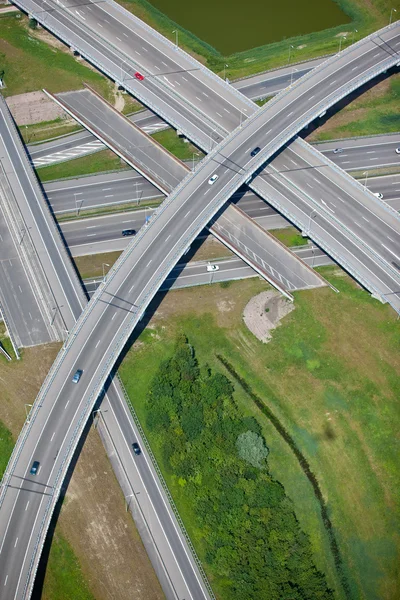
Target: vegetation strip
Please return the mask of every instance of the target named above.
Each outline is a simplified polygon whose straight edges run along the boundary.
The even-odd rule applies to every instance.
[[[300,527],[291,502],[282,486],[270,473],[266,459],[269,453],[260,424],[254,416],[245,416],[233,396],[234,386],[227,376],[210,368],[207,364],[199,365],[194,350],[183,333],[176,338],[174,354],[169,359],[162,361],[154,375],[146,394],[145,425],[151,436],[151,444],[166,473],[166,478],[173,490],[178,509],[184,516],[191,537],[211,576],[210,580],[218,597],[233,600],[262,600],[279,600],[283,598],[333,600],[333,591],[328,587],[325,576],[314,564],[310,540]]]
[[[288,445],[296,457],[302,470],[310,482],[317,500],[320,506],[322,520],[328,535],[331,549],[334,559],[337,571],[347,598],[351,598],[350,587],[344,572],[343,563],[337,541],[334,533],[333,526],[328,513],[328,509],[317,480],[305,456],[302,454],[293,438],[270,409],[253,391],[249,384],[239,375],[231,364],[223,357],[223,356],[216,354],[217,358],[235,380],[253,401],[259,409],[269,420]]]

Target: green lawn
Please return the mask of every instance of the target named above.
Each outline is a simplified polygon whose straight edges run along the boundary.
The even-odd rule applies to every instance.
[[[345,573],[353,598],[389,600],[399,597],[400,583],[398,576],[399,538],[397,534],[399,519],[399,472],[396,443],[400,422],[398,407],[400,388],[398,348],[400,340],[400,327],[391,309],[373,300],[336,267],[322,269],[323,274],[341,293],[335,294],[330,288],[295,293],[296,308],[275,332],[269,345],[260,344],[245,327],[241,318],[243,308],[251,296],[265,288],[265,284],[256,280],[232,283],[227,290],[218,285],[170,292],[158,310],[158,315],[141,336],[122,364],[121,374],[140,418],[144,423],[145,411],[144,400],[151,380],[161,361],[171,356],[176,332],[183,331],[195,349],[200,362],[221,370],[216,354],[224,356],[286,428],[307,460],[320,485],[345,567]],[[337,598],[344,599],[315,496],[296,459],[285,442],[243,389],[236,386],[235,396],[242,409],[260,420],[270,453],[268,461],[273,476],[281,482],[293,502],[301,526],[310,536],[316,564],[327,576],[328,582],[337,592]]]
[[[127,164],[110,150],[104,150],[89,155],[49,166],[37,168],[36,172],[40,181],[45,182],[64,178],[68,178],[114,170],[127,169]]]
[[[4,323],[0,323],[0,342],[2,345],[4,349],[14,360],[15,356],[11,341],[9,337],[6,333],[6,329],[4,325]],[[1,353],[0,355],[0,361],[4,361],[7,362],[7,360]]]
[[[28,19],[20,13],[14,15],[0,15],[0,64],[5,73],[4,78],[7,87],[1,91],[3,95],[7,96],[29,92],[44,88],[54,93],[82,88],[82,81],[86,81],[106,97],[110,94],[111,84],[101,75],[86,66],[85,62],[77,61],[69,51],[63,51],[48,44],[38,38],[38,32],[30,30],[28,26]]]
[[[53,538],[50,550],[48,562],[42,595],[42,600],[96,600],[89,590],[87,582],[84,578],[78,561],[70,545],[63,536],[56,533]]]
[[[286,246],[289,247],[293,247],[300,246],[308,244],[308,238],[302,236],[300,232],[294,227],[289,227],[282,229],[272,230],[269,232]]]
[[[328,121],[309,136],[309,141],[322,141],[347,137],[389,133],[400,131],[400,74],[394,74],[386,81],[379,84],[363,94],[332,117]]]
[[[20,133],[24,140],[28,144],[42,141],[46,141],[50,139],[81,130],[81,126],[75,122],[67,121],[61,118],[58,118],[52,121],[36,123],[36,124],[18,126]]]
[[[189,142],[178,136],[174,129],[169,128],[151,135],[153,138],[163,146],[171,153],[181,160],[186,160],[193,159],[193,154],[194,156],[195,161],[204,156],[204,154]]]

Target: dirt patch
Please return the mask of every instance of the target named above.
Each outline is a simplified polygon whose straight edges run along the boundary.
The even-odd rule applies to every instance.
[[[290,302],[278,292],[272,291],[262,292],[250,300],[243,311],[243,318],[246,325],[251,332],[263,343],[267,343],[272,338],[271,331],[279,326],[282,318],[291,312],[294,308],[294,304]]]
[[[118,85],[119,84],[115,83],[113,89],[114,102],[113,104],[115,109],[119,111],[120,112],[122,112],[125,106],[125,99],[121,91],[118,90]]]
[[[129,513],[125,509],[124,499],[97,432],[92,429],[86,440],[72,477],[61,513],[58,526],[77,554],[80,564],[96,600],[125,600],[128,596],[137,600],[150,598],[156,600],[160,600],[164,597],[139,535]]]
[[[47,121],[52,121],[61,118],[65,119],[65,113],[61,107],[51,100],[41,91],[32,92],[8,97],[6,101],[15,121],[19,125],[27,125],[39,123]]]

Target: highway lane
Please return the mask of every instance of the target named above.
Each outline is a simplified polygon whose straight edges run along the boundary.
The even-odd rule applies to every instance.
[[[294,63],[268,72],[255,75],[246,78],[231,82],[232,86],[248,98],[253,100],[262,99],[275,95],[296,81],[309,72],[314,68],[322,63],[328,57],[322,57],[300,63]]]
[[[123,116],[93,90],[88,89],[66,92],[54,96],[46,92],[52,98],[79,122],[83,125],[137,171],[143,174],[148,180],[165,194],[172,190],[181,180],[186,172],[188,167],[142,130]]]
[[[123,249],[128,245],[130,239],[122,237],[122,230],[131,228],[137,231],[143,226],[147,217],[151,216],[155,209],[150,207],[126,212],[76,220],[61,223],[61,230],[68,246],[73,255],[84,253],[85,244],[89,253],[96,251],[96,243],[101,252],[107,251],[108,246],[110,250]],[[252,192],[248,192],[243,195],[239,193],[232,199],[237,202],[237,206],[267,229],[282,228],[291,224],[282,218],[273,208]],[[393,207],[400,206],[400,191],[395,192],[400,185],[400,175],[377,178],[379,182],[373,182],[375,190],[384,190],[384,197],[388,204]],[[393,193],[396,199],[392,200],[388,197]],[[364,227],[368,229],[368,224],[365,220]],[[383,181],[387,179],[389,180],[384,186]],[[113,242],[118,242],[117,247]],[[397,183],[393,182],[395,178]]]
[[[57,228],[54,222],[33,171],[26,156],[16,128],[4,100],[0,96],[0,134],[5,152],[3,165],[9,181],[15,178],[14,192],[19,211],[22,228],[20,232],[21,238],[26,244],[26,249],[19,243],[21,253],[28,250],[33,257],[30,262],[39,264],[31,276],[31,282],[36,281],[35,295],[40,302],[42,315],[46,316],[49,330],[54,329],[58,339],[62,339],[65,331],[74,321],[74,311],[80,313],[83,307],[82,297],[77,293],[74,284],[78,282],[76,273],[72,266],[63,262],[67,255]],[[25,308],[29,315],[29,306]]]
[[[394,219],[390,211],[385,210],[384,204],[369,194],[365,194],[361,185],[348,185],[340,179],[336,182],[332,172],[319,162],[318,158],[308,154],[306,160],[294,150],[293,145],[285,155],[279,155],[274,162],[269,171],[273,175],[274,170],[280,174],[282,180],[286,179],[298,189],[308,188],[307,195],[310,199],[309,205],[311,210],[323,212],[325,208],[349,230],[356,236],[360,236],[361,229],[363,242],[379,256],[383,258],[391,265],[393,258],[393,253],[400,253],[400,219]],[[311,185],[309,175],[311,171]],[[386,248],[388,243],[391,249]]]
[[[112,173],[95,175],[62,181],[56,181],[44,184],[44,190],[55,214],[74,213],[78,211],[97,209],[109,206],[124,204],[139,204],[162,197],[159,191],[133,170]],[[400,174],[385,176],[371,177],[367,180],[368,188],[375,193],[382,193],[384,201],[388,202],[398,210],[396,200],[400,199]],[[255,205],[259,206],[259,210],[266,209],[267,205],[252,191],[245,192],[245,199],[254,198]],[[232,199],[233,201],[244,193],[239,191]],[[255,216],[245,208],[246,212],[251,216]],[[365,179],[361,180],[363,184]]]
[[[88,210],[117,206],[121,204],[139,204],[143,202],[163,197],[159,190],[147,181],[144,177],[133,170],[83,177],[69,180],[62,180],[44,184],[45,192],[55,214],[60,214],[72,212],[76,213]]]
[[[208,261],[194,261],[187,263],[179,263],[171,272],[160,287],[160,291],[190,287],[243,279],[257,276],[253,268],[248,265],[238,257],[234,257]],[[324,266],[333,263],[332,259],[325,254],[321,249],[314,245],[307,245],[303,248],[292,248],[292,251],[304,261],[308,266],[315,267]],[[87,292],[91,297],[104,279],[100,277],[98,278],[89,278],[84,280],[84,285]],[[211,262],[219,267],[218,271],[207,272],[207,266]]]
[[[400,133],[377,136],[364,137],[317,143],[313,146],[321,152],[337,165],[346,171],[366,169],[375,169],[380,167],[395,166],[400,167],[400,153],[396,154],[396,149],[400,147]]]

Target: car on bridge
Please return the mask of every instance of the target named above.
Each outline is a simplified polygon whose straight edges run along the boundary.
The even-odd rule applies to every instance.
[[[34,461],[30,470],[30,474],[32,475],[36,475],[38,472],[40,466],[40,462],[38,461]]]
[[[72,382],[76,384],[78,383],[83,373],[83,371],[82,369],[78,369],[75,373],[72,379]]]
[[[135,78],[141,81],[145,80],[144,79],[144,75],[143,75],[139,72],[135,72],[135,75],[134,73]]]

